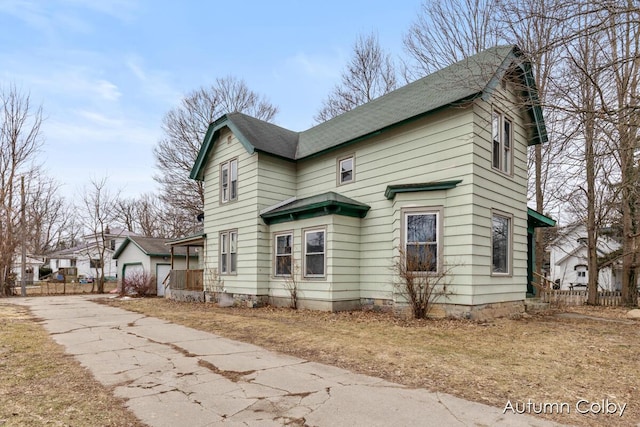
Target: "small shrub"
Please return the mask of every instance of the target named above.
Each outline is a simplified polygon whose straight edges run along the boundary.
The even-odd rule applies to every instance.
[[[443,265],[438,268],[437,259],[411,254],[407,254],[404,248],[399,248],[400,254],[395,260],[392,268],[398,277],[394,285],[396,293],[404,299],[410,305],[414,319],[422,319],[427,318],[434,303],[443,297],[447,298],[454,293],[448,288],[448,281],[453,266]]]
[[[298,284],[298,277],[300,269],[297,262],[295,258],[292,258],[292,268],[288,275],[285,278],[284,287],[289,294],[290,298],[290,308],[297,310],[298,308],[298,300],[299,294]]]
[[[123,278],[122,285],[124,294],[129,295],[136,295],[142,297],[149,295],[156,286],[156,277],[144,271],[135,271],[135,272],[128,274],[126,278]]]

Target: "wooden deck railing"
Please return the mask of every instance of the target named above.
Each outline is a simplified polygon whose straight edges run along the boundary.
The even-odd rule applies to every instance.
[[[198,270],[172,270],[170,273],[170,288],[177,290],[202,291],[204,290],[203,285],[203,269]]]
[[[536,295],[542,298],[545,293],[553,289],[553,282],[544,276],[537,273],[533,271],[533,279],[531,283],[536,290]]]

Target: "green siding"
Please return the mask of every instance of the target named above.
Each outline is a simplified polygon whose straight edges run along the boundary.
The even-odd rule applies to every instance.
[[[250,154],[235,137],[226,144],[227,130],[220,130],[220,144],[215,144],[205,169],[205,232],[207,236],[207,265],[218,267],[218,235],[221,230],[238,229],[238,276],[224,276],[225,287],[229,292],[288,297],[283,278],[273,277],[273,234],[282,231],[294,231],[294,256],[302,269],[302,233],[305,228],[321,226],[327,229],[327,262],[325,279],[299,279],[299,298],[320,301],[346,301],[364,298],[393,299],[393,260],[401,241],[401,209],[417,207],[442,208],[442,239],[444,262],[454,267],[450,280],[454,294],[448,302],[468,305],[524,299],[526,288],[527,232],[526,188],[527,178],[527,113],[511,106],[516,100],[510,85],[505,92],[499,85],[492,103],[478,99],[465,105],[440,111],[370,138],[310,159],[290,162],[259,152]],[[268,225],[259,216],[260,211],[292,197],[305,198],[332,191],[372,207],[364,218],[330,215]],[[493,104],[508,113],[513,122],[514,142],[513,176],[506,176],[491,167],[491,114]],[[491,219],[492,209],[513,215],[513,251],[512,274],[507,277],[491,276]],[[234,157],[238,158],[239,185],[237,202],[220,205],[218,195],[219,163]],[[445,189],[398,193],[390,201],[384,196],[388,186],[456,180],[457,186]],[[355,182],[344,185],[337,184],[337,159],[355,153]]]

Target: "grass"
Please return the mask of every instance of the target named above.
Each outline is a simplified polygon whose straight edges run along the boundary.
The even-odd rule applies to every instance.
[[[65,354],[61,346],[55,343],[24,307],[0,303],[0,317],[2,324],[0,331],[0,426],[140,426],[144,425],[131,413],[125,409],[123,400],[113,397],[111,390],[99,384],[90,373],[71,357]]]
[[[329,313],[270,308],[251,309],[237,308],[219,308],[212,304],[184,303],[155,298],[126,300],[110,299],[107,303],[127,309],[307,359],[340,367],[407,385],[451,394],[504,409],[507,402],[548,402],[569,403],[571,413],[542,415],[547,419],[562,423],[585,426],[636,426],[640,420],[640,322],[624,320],[623,309],[603,308],[573,313],[573,317],[548,316],[533,316],[517,320],[501,319],[486,323],[457,320],[404,321],[382,313],[362,312]],[[603,399],[627,404],[624,415],[578,414],[574,405],[581,399],[601,403]]]

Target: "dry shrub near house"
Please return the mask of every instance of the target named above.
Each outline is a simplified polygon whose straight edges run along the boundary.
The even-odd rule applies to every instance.
[[[148,296],[155,288],[156,280],[155,276],[144,271],[136,271],[127,275],[123,280],[123,292],[126,294],[136,295],[142,297]]]

